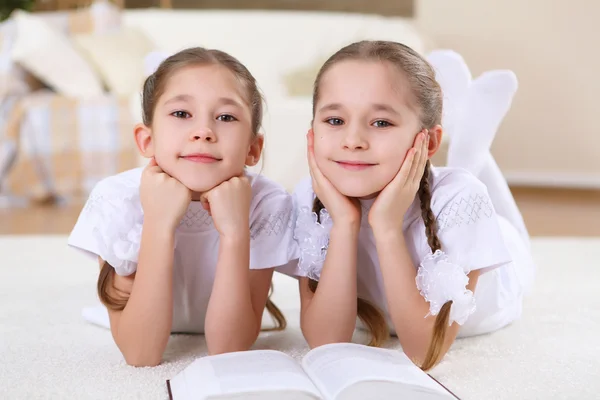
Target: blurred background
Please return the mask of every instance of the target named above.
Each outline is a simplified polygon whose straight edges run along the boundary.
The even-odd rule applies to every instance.
[[[314,78],[323,61],[341,46],[360,39],[385,39],[403,42],[424,55],[435,49],[452,49],[463,56],[474,77],[493,68],[514,70],[520,83],[510,111],[499,129],[492,151],[510,185],[533,236],[600,236],[600,134],[596,119],[600,111],[600,78],[599,29],[600,2],[585,1],[565,2],[502,0],[487,1],[465,0],[133,0],[0,0],[0,235],[69,233],[91,188],[99,179],[143,164],[134,147],[132,126],[140,121],[139,90],[147,72],[144,63],[153,52],[171,53],[188,46],[219,48],[239,58],[255,76],[267,99],[265,173],[290,189],[306,172],[303,138],[311,118],[311,91]],[[444,164],[444,150],[434,159],[437,165]]]

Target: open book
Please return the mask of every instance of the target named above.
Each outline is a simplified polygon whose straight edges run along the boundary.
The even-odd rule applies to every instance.
[[[419,368],[401,351],[370,347],[351,343],[340,343],[321,346],[308,352],[300,363],[285,353],[273,350],[254,350],[210,356],[197,359],[167,383],[170,400],[246,399],[255,400],[358,400],[371,399],[452,400],[458,398]]]

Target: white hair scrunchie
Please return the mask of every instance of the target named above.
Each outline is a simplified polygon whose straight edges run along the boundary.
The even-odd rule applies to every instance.
[[[300,250],[299,265],[299,269],[302,274],[314,280],[319,280],[326,256],[329,242],[329,236],[333,223],[331,218],[326,209],[321,209],[318,220],[316,213],[311,211],[308,207],[302,207],[299,211],[294,232],[294,238],[298,241]]]
[[[433,254],[429,254],[423,259],[417,272],[416,281],[416,285],[424,299],[430,303],[429,313],[425,317],[438,315],[442,306],[449,301],[452,301],[451,309],[449,319],[449,326],[454,322],[463,325],[476,308],[473,291],[466,289],[469,279],[467,275],[470,272],[457,264],[452,262],[446,254],[440,250],[436,250]]]

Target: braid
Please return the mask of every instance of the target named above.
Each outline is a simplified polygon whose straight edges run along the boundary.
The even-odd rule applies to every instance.
[[[427,161],[418,192],[421,209],[421,213],[425,226],[425,230],[429,246],[433,252],[442,248],[441,243],[437,235],[437,227],[436,218],[431,208],[430,172],[431,164]],[[375,306],[366,300],[359,298],[357,300],[357,315],[367,327],[371,334],[370,346],[381,346],[389,334],[387,323],[381,311]],[[444,304],[436,318],[430,344],[426,355],[421,365],[422,370],[429,370],[438,362],[441,354],[448,325],[452,302],[451,301]],[[316,197],[313,203],[313,210],[317,215],[319,221],[320,212],[324,207],[323,203]],[[309,289],[315,294],[319,282],[314,280],[309,280]]]
[[[315,197],[314,201],[313,202],[313,207],[312,211],[316,213],[317,217],[317,221],[320,222],[320,212],[325,208],[323,203],[322,203],[318,197]]]
[[[313,89],[312,111],[314,118],[322,90],[322,79],[332,67],[338,63],[348,60],[371,61],[379,63],[388,63],[396,68],[400,74],[407,78],[411,93],[414,95],[414,104],[418,111],[421,126],[430,128],[441,124],[443,111],[443,93],[437,80],[435,70],[429,62],[415,51],[400,43],[388,41],[377,41],[365,40],[350,44],[339,50],[326,61],[317,74]],[[427,163],[418,192],[418,197],[421,207],[421,212],[428,244],[433,252],[441,249],[441,243],[437,235],[436,217],[431,210],[430,163]],[[448,325],[451,302],[443,305],[436,319],[429,350],[421,368],[428,369],[437,363],[444,344],[445,334]]]
[[[426,231],[427,240],[432,252],[434,252],[441,249],[441,243],[436,233],[437,231],[437,226],[436,219],[430,207],[431,203],[431,195],[429,178],[430,174],[430,162],[428,159],[425,168],[418,192],[418,195],[420,202],[422,218],[424,222]]]
[[[361,298],[357,298],[357,315],[367,328],[371,335],[371,338],[368,344],[369,346],[380,347],[389,336],[389,332],[387,322],[383,314],[375,305],[368,301]],[[320,213],[324,206],[322,202],[316,196],[313,205],[313,212],[315,212],[317,216],[317,221],[320,221]],[[318,281],[309,278],[309,288],[313,294],[316,292],[318,285]]]
[[[437,235],[437,228],[436,219],[431,209],[430,172],[430,163],[428,160],[420,184],[418,194],[420,202],[422,218],[425,225],[425,230],[429,246],[433,252],[441,249],[441,243]],[[439,359],[444,345],[446,332],[447,331],[452,300],[443,305],[435,321],[432,335],[428,350],[421,365],[421,369],[428,370],[435,366]]]

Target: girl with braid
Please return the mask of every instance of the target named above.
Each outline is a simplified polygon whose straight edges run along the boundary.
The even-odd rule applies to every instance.
[[[532,266],[527,242],[513,222],[497,214],[495,201],[488,194],[489,185],[506,185],[506,181],[483,182],[473,173],[461,168],[431,166],[429,159],[439,149],[442,136],[442,92],[431,65],[413,50],[399,43],[378,41],[364,41],[349,45],[331,56],[318,73],[314,88],[312,124],[307,136],[310,177],[297,186],[294,194],[298,212],[295,234],[301,253],[299,263],[291,269],[287,267],[280,271],[299,277],[301,300],[301,329],[311,348],[330,343],[351,341],[357,321],[371,333],[371,346],[382,346],[391,333],[397,337],[405,353],[424,370],[430,369],[441,360],[457,336],[470,336],[491,332],[509,324],[520,316],[524,285],[519,282],[519,269],[530,270]]]

